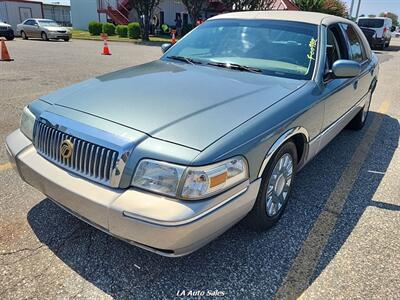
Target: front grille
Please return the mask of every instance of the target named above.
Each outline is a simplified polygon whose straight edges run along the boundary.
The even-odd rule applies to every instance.
[[[64,30],[59,30],[56,32],[61,33],[66,33],[66,31]]]
[[[109,186],[118,160],[118,152],[114,150],[86,141],[60,131],[38,121],[35,128],[35,146],[37,151],[43,156],[54,163],[62,167],[92,180]],[[73,145],[73,152],[70,158],[66,159],[61,156],[60,149],[62,142],[68,139]]]
[[[7,31],[8,29],[8,27],[2,26],[0,26],[0,31]]]

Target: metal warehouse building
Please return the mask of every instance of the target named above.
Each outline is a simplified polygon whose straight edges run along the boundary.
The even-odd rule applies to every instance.
[[[66,5],[54,4],[45,4],[47,3],[43,4],[44,12],[44,18],[49,19],[51,19],[62,25],[67,26],[71,26],[71,13],[70,6]]]
[[[11,25],[15,32],[16,28],[16,25],[29,18],[44,18],[44,10],[42,2],[30,0],[29,1],[21,0],[0,0],[0,20],[4,21]]]

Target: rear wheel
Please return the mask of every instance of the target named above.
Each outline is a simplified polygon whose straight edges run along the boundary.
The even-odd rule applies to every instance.
[[[44,32],[42,32],[41,35],[42,40],[47,41],[49,40],[47,34]]]
[[[349,128],[355,130],[361,130],[364,126],[366,122],[367,117],[368,117],[370,105],[372,97],[372,93],[367,99],[367,100],[363,108],[353,119],[348,125]]]
[[[21,31],[21,35],[22,39],[27,40],[28,38],[28,37],[24,31]]]
[[[286,142],[278,151],[268,165],[263,175],[260,189],[253,209],[249,215],[249,221],[254,228],[258,230],[264,230],[270,228],[277,223],[281,217],[290,197],[291,192],[297,167],[297,150],[295,144],[292,142]]]

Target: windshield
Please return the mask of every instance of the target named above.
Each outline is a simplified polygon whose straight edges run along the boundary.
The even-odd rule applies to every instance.
[[[384,20],[382,19],[359,19],[358,24],[360,27],[375,28],[380,28],[384,26]]]
[[[204,63],[217,63],[236,64],[261,70],[261,74],[300,79],[311,79],[316,59],[318,27],[315,25],[297,22],[264,20],[234,20],[227,19],[221,20],[208,21],[198,27],[194,31],[173,47],[164,55],[163,59],[176,56],[187,58]]]
[[[54,21],[52,20],[40,20],[38,21],[41,26],[56,27],[60,27],[60,25]]]

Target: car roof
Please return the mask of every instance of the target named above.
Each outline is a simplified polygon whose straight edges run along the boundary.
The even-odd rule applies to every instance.
[[[359,19],[386,19],[384,20],[389,19],[392,20],[390,18],[386,17],[359,17]]]
[[[237,12],[222,14],[209,19],[209,20],[226,19],[250,19],[273,20],[290,21],[294,21],[318,25],[325,23],[345,22],[349,22],[349,20],[339,17],[331,15],[320,13],[300,11],[240,11],[242,12]]]

